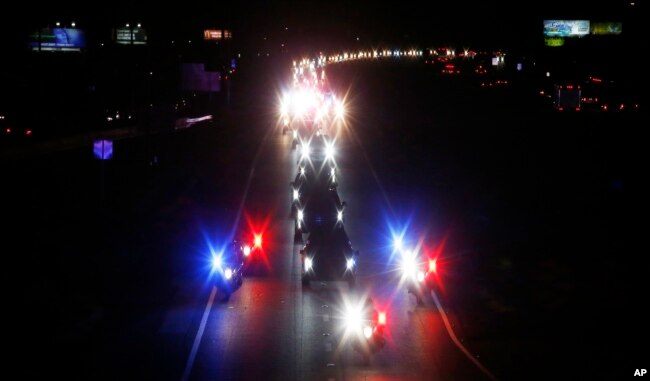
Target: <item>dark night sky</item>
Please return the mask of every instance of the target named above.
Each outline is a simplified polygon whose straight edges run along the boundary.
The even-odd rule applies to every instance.
[[[541,19],[546,18],[564,18],[611,19],[613,14],[619,20],[624,18],[625,9],[630,9],[628,3],[617,0],[597,5],[592,2],[561,1],[557,0],[510,2],[486,1],[471,3],[453,0],[429,2],[426,10],[421,2],[397,1],[388,7],[378,1],[339,1],[315,2],[295,1],[249,2],[237,1],[227,2],[186,0],[174,2],[170,5],[145,5],[119,1],[89,2],[83,5],[55,2],[40,6],[27,2],[18,9],[2,13],[3,36],[14,34],[10,39],[15,40],[27,29],[57,21],[75,20],[82,28],[102,30],[128,22],[143,22],[150,30],[150,36],[179,38],[199,35],[205,27],[231,28],[240,41],[254,40],[265,34],[284,39],[280,32],[284,26],[290,27],[289,38],[300,38],[304,44],[321,44],[327,41],[337,43],[352,41],[357,35],[369,43],[400,43],[404,42],[465,43],[494,45],[525,44],[527,39],[541,34]]]

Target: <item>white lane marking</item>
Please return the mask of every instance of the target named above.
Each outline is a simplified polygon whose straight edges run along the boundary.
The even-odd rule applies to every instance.
[[[323,316],[323,320],[324,322],[328,322],[329,320],[329,314],[324,314]]]
[[[198,349],[200,343],[206,326],[207,320],[215,298],[217,290],[216,286],[213,286],[212,290],[202,317],[200,325],[198,330],[190,353],[187,360],[185,369],[182,376],[181,381],[188,381],[195,360]]]
[[[446,313],[439,300],[435,291],[431,290],[432,295],[435,303],[437,307],[441,314],[444,323],[448,333],[450,337],[457,347],[491,380],[495,381],[498,379],[486,368],[474,357],[458,339],[456,335],[451,326]]]

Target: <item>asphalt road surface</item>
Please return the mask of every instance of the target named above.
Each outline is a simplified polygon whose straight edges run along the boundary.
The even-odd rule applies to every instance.
[[[552,140],[537,144],[519,127],[531,118],[492,93],[490,107],[505,106],[500,123],[493,123],[495,112],[481,106],[484,98],[446,113],[466,97],[477,97],[446,81],[430,94],[426,84],[402,83],[402,74],[386,74],[385,85],[354,70],[339,72],[338,87],[350,91],[350,114],[336,134],[340,197],[347,202],[345,226],[354,248],[360,250],[358,290],[369,294],[387,314],[387,345],[366,364],[343,339],[341,315],[348,285],[332,283],[303,288],[300,282],[300,242],[294,242],[289,186],[298,170],[290,139],[276,125],[277,82],[273,76],[233,84],[233,104],[210,124],[116,142],[115,159],[103,165],[90,157],[90,150],[78,149],[4,163],[6,216],[12,221],[6,245],[11,265],[3,267],[3,287],[12,314],[8,315],[14,358],[33,360],[33,367],[14,367],[24,377],[61,374],[73,379],[264,380],[428,380],[501,379],[555,375],[567,364],[579,375],[578,361],[607,359],[609,344],[617,345],[614,363],[629,354],[615,333],[604,334],[600,348],[587,341],[570,348],[555,343],[567,333],[554,328],[567,326],[578,342],[583,337],[594,338],[586,326],[576,325],[598,301],[583,289],[597,281],[571,269],[584,258],[562,261],[520,244],[544,223],[521,215],[542,215],[543,197],[532,191],[568,177],[557,168],[578,167],[586,151],[600,168],[578,178],[598,190],[585,195],[582,218],[589,219],[593,201],[611,217],[622,218],[628,204],[621,190],[630,178],[624,163],[636,160],[632,150],[611,161],[604,160],[596,143],[573,155],[561,145],[556,162],[539,164],[528,151]],[[391,253],[391,230],[407,229],[433,248],[444,246],[441,287],[419,306],[401,283]],[[225,301],[209,281],[210,246],[224,245],[229,234],[242,229],[263,231],[263,255],[248,269],[242,287]],[[601,308],[625,309],[638,285],[630,280],[611,284],[607,297],[620,293],[630,298]],[[621,241],[621,232],[612,227],[608,248]],[[546,171],[539,178],[520,171],[523,167]],[[528,205],[527,213],[515,214],[508,205]],[[434,138],[421,139],[423,128],[435,128]],[[584,138],[575,134],[564,137],[570,143]],[[608,261],[597,258],[589,271]],[[614,316],[605,313],[594,321],[602,322]],[[543,276],[534,271],[540,262],[544,267]],[[522,194],[511,199],[505,189]],[[611,272],[607,276],[618,281],[624,278]],[[616,146],[620,139],[610,137],[608,142]],[[509,176],[522,174],[515,183]]]

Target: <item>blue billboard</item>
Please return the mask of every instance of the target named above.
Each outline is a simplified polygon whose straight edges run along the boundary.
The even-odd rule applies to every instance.
[[[590,20],[544,20],[544,35],[548,37],[581,37],[589,34],[590,30]]]
[[[112,159],[113,155],[113,142],[110,140],[95,140],[93,143],[93,151],[94,157],[100,160],[108,160]]]
[[[30,42],[31,50],[46,51],[79,51],[87,46],[84,32],[80,29],[68,28],[43,28],[34,33]]]

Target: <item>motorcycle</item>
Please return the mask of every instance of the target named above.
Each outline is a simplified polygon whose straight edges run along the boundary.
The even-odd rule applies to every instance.
[[[385,346],[386,342],[384,335],[384,331],[386,324],[386,313],[377,311],[371,298],[367,297],[363,304],[351,305],[346,305],[346,313],[345,317],[346,327],[346,335],[351,341],[352,348],[362,356],[364,364],[370,363],[370,356],[378,352]]]
[[[406,283],[408,292],[412,294],[416,297],[416,301],[418,305],[423,305],[423,297],[428,292],[431,279],[431,275],[435,272],[436,260],[431,258],[428,263],[415,251],[403,250],[401,253],[401,260],[402,280]]]

